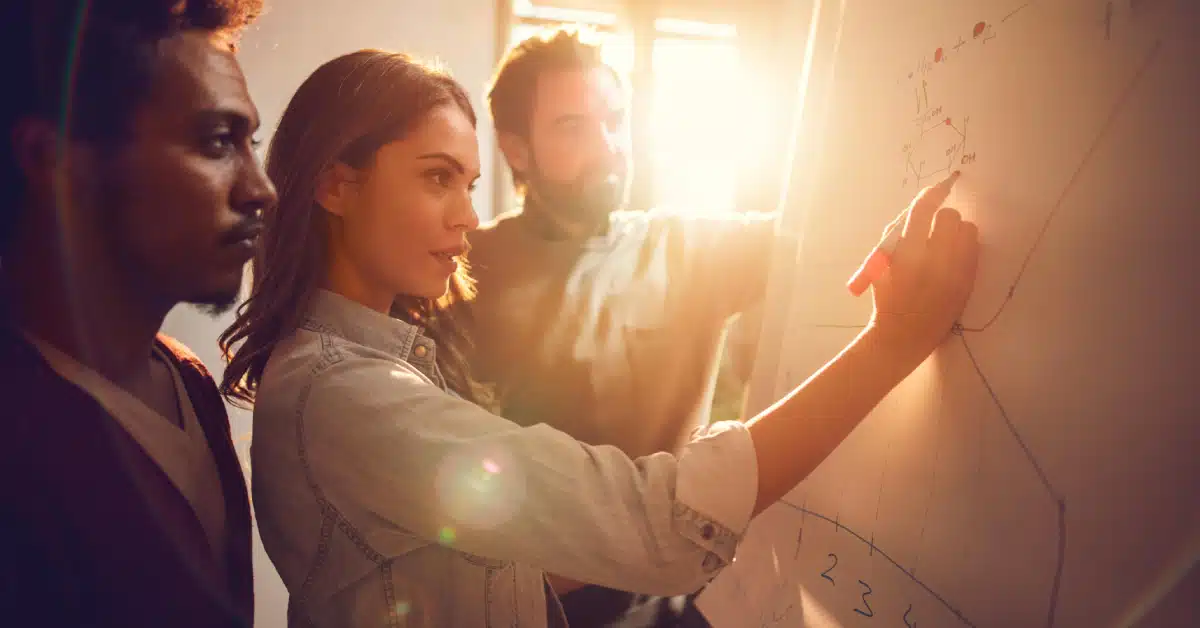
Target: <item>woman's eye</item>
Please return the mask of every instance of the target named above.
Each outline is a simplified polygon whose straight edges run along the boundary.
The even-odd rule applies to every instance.
[[[436,184],[442,187],[447,187],[451,184],[452,178],[451,174],[447,171],[443,170],[434,170],[427,173],[427,176]]]

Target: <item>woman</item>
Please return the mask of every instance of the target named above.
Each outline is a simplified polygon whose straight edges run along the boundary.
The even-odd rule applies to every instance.
[[[696,591],[728,563],[752,515],[772,504],[814,469],[880,400],[936,348],[965,304],[975,275],[976,231],[952,210],[938,208],[949,192],[949,180],[916,200],[891,268],[874,286],[875,314],[864,332],[823,370],[772,408],[747,423],[715,423],[677,455],[661,453],[632,461],[614,447],[590,447],[543,425],[521,428],[482,409],[456,348],[464,341],[443,312],[446,298],[469,298],[464,234],[477,225],[469,194],[480,169],[474,115],[465,92],[453,80],[400,54],[360,50],[319,67],[292,98],[270,146],[267,168],[279,191],[280,205],[267,214],[250,298],[221,342],[232,356],[222,388],[227,396],[254,403],[253,492],[263,543],[290,591],[292,621],[321,626],[541,626],[563,622],[544,573],[660,596]]]

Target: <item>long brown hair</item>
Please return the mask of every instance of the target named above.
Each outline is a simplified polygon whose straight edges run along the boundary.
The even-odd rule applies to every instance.
[[[405,54],[376,50],[360,50],[326,62],[304,81],[288,105],[268,149],[265,169],[278,190],[279,204],[264,214],[264,229],[253,261],[251,295],[238,310],[235,322],[220,336],[219,343],[228,360],[221,388],[222,394],[236,402],[252,403],[267,361],[278,342],[302,325],[309,304],[320,285],[327,265],[329,228],[326,212],[314,201],[318,177],[336,162],[359,170],[368,167],[380,147],[405,136],[431,109],[448,104],[459,106],[475,126],[476,114],[464,89],[445,72],[419,62]],[[464,263],[451,279],[448,295],[436,300],[401,295],[393,305],[392,315],[422,327],[438,345],[438,365],[449,386],[463,397],[480,403],[485,391],[472,382],[463,354],[469,341],[461,325],[456,325],[449,305],[473,297],[475,288]]]

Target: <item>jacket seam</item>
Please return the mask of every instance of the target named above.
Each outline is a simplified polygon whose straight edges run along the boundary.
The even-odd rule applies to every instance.
[[[384,602],[387,609],[388,625],[394,628],[400,628],[400,619],[396,605],[390,567],[391,561],[373,548],[363,538],[360,532],[336,506],[329,501],[315,479],[308,457],[305,433],[305,410],[315,382],[311,378],[302,389],[295,409],[298,452],[301,465],[309,488],[320,510],[333,520],[336,526],[355,546],[360,552],[380,569],[384,582]],[[313,368],[312,376],[318,375],[329,367],[343,360],[344,356],[334,342],[334,337],[325,329],[321,329],[318,333],[320,339],[322,360]]]
[[[329,544],[335,522],[334,518],[330,513],[322,512],[322,521],[319,535],[318,548],[312,563],[307,571],[305,578],[296,597],[297,611],[304,615],[304,619],[310,624],[313,623],[308,615],[305,602],[317,572],[323,566],[328,554]]]

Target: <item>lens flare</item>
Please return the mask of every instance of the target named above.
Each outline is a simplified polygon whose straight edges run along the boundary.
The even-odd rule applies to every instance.
[[[455,527],[460,535],[468,529],[492,529],[508,521],[522,505],[526,491],[526,481],[520,465],[507,452],[495,447],[471,447],[456,451],[441,461],[436,478],[436,491],[446,521]]]

